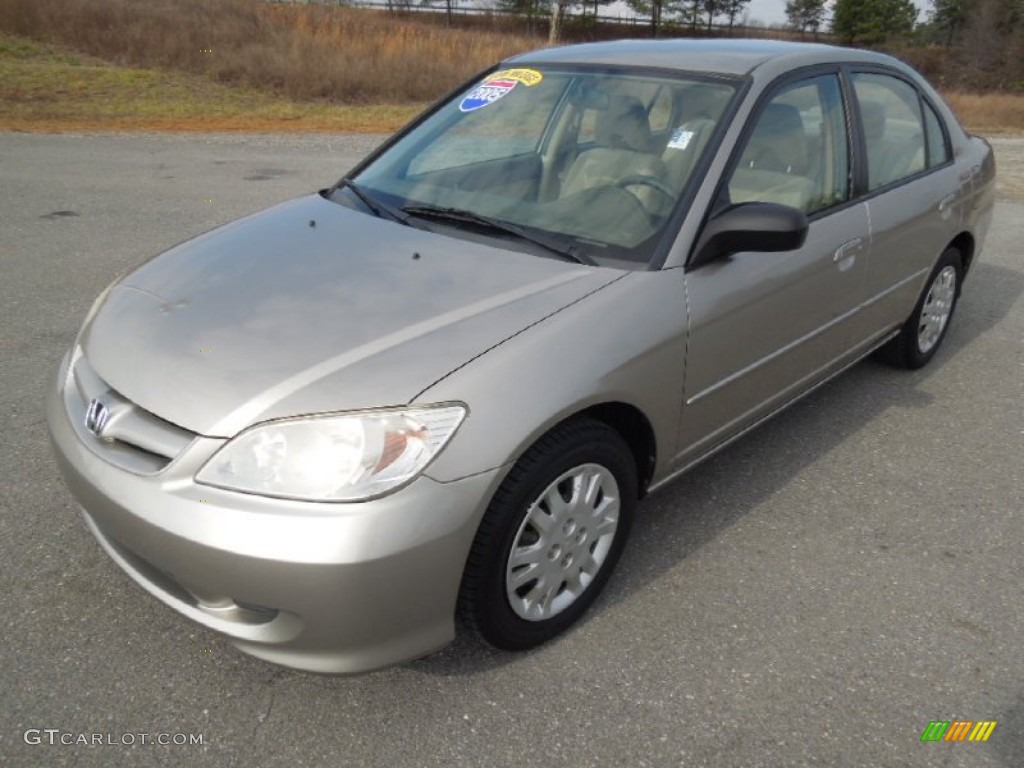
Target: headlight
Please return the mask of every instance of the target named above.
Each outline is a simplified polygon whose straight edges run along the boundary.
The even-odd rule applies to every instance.
[[[308,417],[270,422],[250,428],[228,442],[197,473],[196,482],[223,488],[278,497],[318,501],[357,501],[386,493],[415,478],[440,451],[465,417],[466,409],[460,405],[446,405],[380,410]]]

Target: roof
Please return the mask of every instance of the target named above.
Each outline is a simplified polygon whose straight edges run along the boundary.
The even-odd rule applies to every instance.
[[[863,61],[893,64],[895,60],[885,55],[863,50],[820,44],[771,40],[730,38],[726,39],[693,39],[623,40],[548,48],[523,54],[508,60],[515,63],[550,64],[562,63],[657,67],[697,72],[710,72],[731,75],[746,75],[769,61],[783,69],[839,61]]]

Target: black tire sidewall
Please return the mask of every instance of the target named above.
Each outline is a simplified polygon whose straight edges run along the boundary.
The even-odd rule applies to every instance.
[[[486,540],[474,542],[474,549],[479,548],[478,594],[475,599],[473,623],[486,641],[500,648],[518,650],[534,647],[560,634],[579,619],[600,593],[613,572],[628,537],[637,496],[636,467],[628,447],[615,431],[601,423],[588,420],[551,433],[553,439],[540,441],[522,457],[495,495],[485,515],[488,530]],[[517,534],[530,506],[555,479],[570,469],[588,463],[601,465],[612,473],[618,483],[620,499],[619,519],[614,540],[605,560],[589,587],[572,605],[549,619],[534,622],[523,619],[514,612],[507,598],[505,582],[507,562]]]

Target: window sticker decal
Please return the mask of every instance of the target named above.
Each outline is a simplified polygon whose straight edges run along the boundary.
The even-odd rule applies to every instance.
[[[543,75],[538,71],[530,69],[511,69],[493,73],[490,77],[509,79],[514,80],[528,87],[532,87],[542,81]]]
[[[463,112],[470,112],[493,103],[508,94],[517,86],[521,84],[527,87],[532,87],[542,81],[543,76],[539,71],[528,69],[509,69],[490,74],[482,83],[474,87],[460,102],[459,109]]]
[[[689,131],[679,126],[673,133],[666,147],[671,149],[686,150],[695,134],[695,131]]]

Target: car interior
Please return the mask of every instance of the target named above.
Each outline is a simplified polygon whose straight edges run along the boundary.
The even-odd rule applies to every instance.
[[[768,104],[756,125],[729,185],[729,195],[733,203],[760,201],[789,205],[805,212],[809,210],[816,186],[811,177],[822,166],[821,162],[813,162],[815,154],[820,155],[820,151],[812,153],[804,123],[799,110],[793,105],[774,102]]]
[[[642,261],[647,254],[631,251],[656,236],[667,220],[735,89],[729,84],[641,77],[585,77],[551,74],[537,88],[517,87],[494,104],[465,113],[438,113],[428,142],[410,148],[405,165],[396,164],[386,180],[367,180],[370,186],[408,201],[474,211],[490,217],[584,240],[591,247],[605,247],[604,256]]]
[[[625,181],[634,180],[631,191],[636,195],[648,213],[654,215],[667,215],[675,201],[675,194],[671,189],[660,189],[668,178],[668,167],[653,151],[653,143],[647,111],[638,97],[627,95],[617,95],[610,98],[607,108],[597,113],[594,145],[577,155],[561,185],[559,197],[567,197],[587,189],[605,186],[626,186]],[[634,176],[654,180],[644,182]]]
[[[859,102],[866,143],[868,147],[869,187],[875,189],[923,170],[925,166],[924,140],[918,123],[907,120],[888,118],[886,105],[883,101],[862,98]]]

